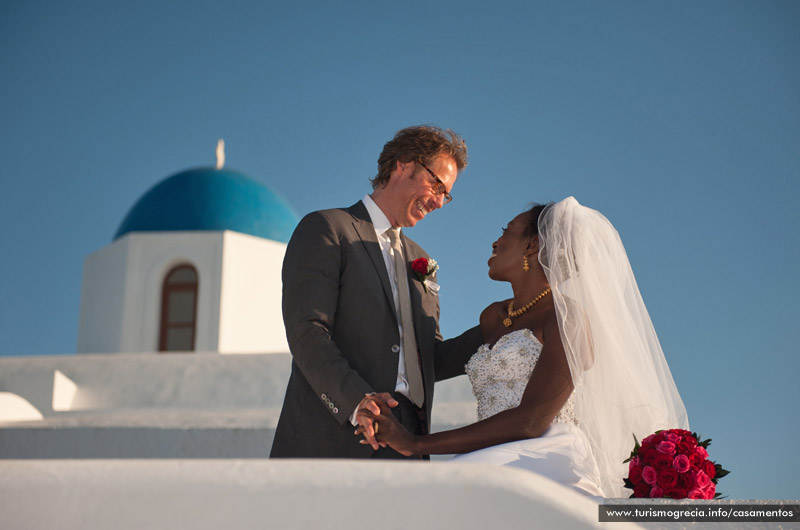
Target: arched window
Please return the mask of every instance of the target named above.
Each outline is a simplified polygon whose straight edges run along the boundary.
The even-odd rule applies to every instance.
[[[162,289],[161,318],[159,344],[159,351],[193,351],[195,342],[198,286],[198,275],[196,269],[190,265],[181,265],[174,268],[166,275]]]

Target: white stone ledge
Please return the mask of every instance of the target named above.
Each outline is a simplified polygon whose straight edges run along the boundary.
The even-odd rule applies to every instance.
[[[540,476],[520,470],[487,465],[469,464],[300,460],[277,461],[257,460],[65,460],[57,461],[0,461],[0,509],[4,526],[21,530],[51,528],[84,530],[190,528],[194,529],[323,528],[330,530],[362,528],[401,529],[530,529],[637,528],[635,524],[598,523],[598,507],[592,500]]]
[[[270,407],[256,410],[238,409],[233,410],[215,409],[206,410],[170,408],[152,409],[119,409],[104,411],[74,411],[64,412],[35,421],[0,422],[0,430],[20,428],[31,429],[54,429],[120,427],[131,428],[143,427],[180,429],[203,428],[213,429],[232,428],[275,428],[280,414],[280,408]]]

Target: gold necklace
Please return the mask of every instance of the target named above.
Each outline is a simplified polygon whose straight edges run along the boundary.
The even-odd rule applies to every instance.
[[[516,310],[513,309],[513,300],[509,303],[508,310],[508,315],[503,321],[504,327],[510,327],[512,324],[512,317],[514,318],[518,317],[523,314],[536,304],[538,301],[551,292],[551,288],[549,287],[546,289],[535,298],[527,304],[521,308]]]

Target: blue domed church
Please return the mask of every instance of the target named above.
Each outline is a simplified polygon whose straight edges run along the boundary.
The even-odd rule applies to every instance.
[[[123,353],[165,351],[236,353],[288,352],[280,309],[280,271],[285,247],[299,219],[287,202],[267,186],[241,173],[227,169],[209,167],[182,171],[159,182],[138,199],[123,219],[110,244],[87,257],[84,270],[77,353]]]

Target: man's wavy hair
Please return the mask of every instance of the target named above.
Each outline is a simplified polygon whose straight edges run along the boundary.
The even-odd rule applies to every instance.
[[[468,164],[467,155],[467,148],[463,139],[451,129],[444,130],[436,126],[428,125],[421,125],[404,128],[396,133],[393,139],[386,143],[378,159],[378,175],[371,180],[373,189],[382,188],[388,184],[391,173],[396,166],[396,162],[420,162],[429,166],[437,156],[444,155],[450,156],[455,160],[458,172],[462,171]]]

